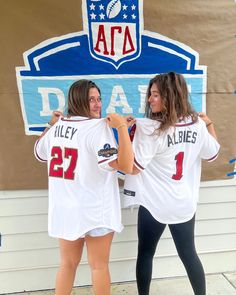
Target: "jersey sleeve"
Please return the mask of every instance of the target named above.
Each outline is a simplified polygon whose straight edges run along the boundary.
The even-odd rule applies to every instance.
[[[206,127],[204,121],[200,122],[202,126],[201,125],[202,133],[203,137],[202,138],[203,141],[200,153],[200,157],[205,160],[209,162],[214,161],[217,157],[219,153],[220,148],[220,144],[217,141],[208,131]],[[199,120],[201,120],[200,118]]]
[[[91,142],[94,153],[96,154],[98,165],[102,170],[110,171],[114,171],[116,170],[111,167],[110,167],[109,163],[114,160],[117,159],[118,155],[118,147],[112,130],[109,126],[103,118],[96,127],[95,131],[94,129],[94,134],[92,142]]]
[[[134,162],[135,166],[140,170],[144,170],[156,154],[158,149],[158,137],[155,133],[155,129],[158,128],[157,122],[154,121],[149,119],[137,119],[136,124],[136,128],[133,140],[133,148],[135,157]]]
[[[37,160],[39,160],[41,162],[47,162],[48,158],[49,142],[48,137],[50,130],[44,135],[44,136],[40,138],[35,142],[34,149],[34,154]]]

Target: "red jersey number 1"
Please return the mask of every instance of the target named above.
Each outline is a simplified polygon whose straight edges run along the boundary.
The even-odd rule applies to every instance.
[[[176,180],[180,180],[182,178],[183,174],[182,175],[183,171],[183,166],[184,152],[180,152],[175,156],[176,164],[176,172],[173,176],[172,174],[172,179]]]

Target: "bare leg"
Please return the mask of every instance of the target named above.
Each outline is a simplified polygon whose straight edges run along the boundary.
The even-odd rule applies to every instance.
[[[100,237],[96,237],[86,236],[85,238],[87,247],[88,257],[88,261],[91,269],[93,286],[94,291],[95,295],[110,295],[110,283],[109,262],[110,248],[114,233],[110,233]]]
[[[57,274],[56,281],[56,287],[55,294],[58,295],[70,295],[74,282],[74,280],[77,268],[79,263],[81,259],[83,248],[84,243],[84,239],[79,239],[74,241],[70,241],[62,239],[59,239],[60,251],[60,256],[61,260],[60,263],[60,267]]]

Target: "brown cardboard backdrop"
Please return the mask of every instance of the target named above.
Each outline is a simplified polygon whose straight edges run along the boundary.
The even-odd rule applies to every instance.
[[[50,38],[56,37],[73,32],[82,31],[82,20],[81,1],[77,0],[66,1],[62,0],[14,0],[8,1],[0,0],[1,8],[0,26],[1,36],[0,56],[1,60],[0,75],[0,134],[1,138],[0,149],[0,189],[38,189],[47,187],[46,167],[35,160],[33,154],[33,146],[37,137],[25,135],[16,80],[15,67],[24,65],[23,58],[23,52]],[[236,94],[232,94],[236,89],[236,3],[231,0],[151,0],[144,0],[144,29],[161,34],[185,44],[199,53],[200,58],[199,65],[207,65],[207,112],[215,124],[219,139],[222,146],[221,153],[217,161],[203,166],[203,180],[226,179],[227,172],[233,171],[233,165],[229,165],[228,161],[236,156],[236,134],[234,124],[236,109]]]

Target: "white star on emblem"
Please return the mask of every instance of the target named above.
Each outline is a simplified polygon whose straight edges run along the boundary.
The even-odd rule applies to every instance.
[[[127,19],[127,14],[124,14],[123,17],[123,19]]]
[[[105,18],[105,14],[101,13],[100,15],[99,13],[100,19],[100,20],[104,20]]]
[[[134,14],[132,14],[132,19],[136,19],[136,15]]]
[[[133,10],[135,10],[136,6],[134,5],[132,5],[131,8]]]
[[[102,5],[99,5],[99,9],[102,10],[104,10],[104,5],[100,4]]]
[[[128,6],[124,4],[122,8],[124,9],[122,10],[127,10],[127,8]]]
[[[90,14],[92,20],[95,20],[96,18],[96,14],[92,13],[93,14]]]
[[[90,10],[95,10],[95,5],[92,3],[90,6]]]

